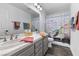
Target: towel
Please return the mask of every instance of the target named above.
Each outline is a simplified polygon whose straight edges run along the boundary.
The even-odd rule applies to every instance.
[[[42,37],[43,39],[46,35],[46,33],[45,32],[40,32],[40,34]]]
[[[26,37],[22,39],[21,40],[21,41],[28,42],[32,43],[34,38],[32,37]]]

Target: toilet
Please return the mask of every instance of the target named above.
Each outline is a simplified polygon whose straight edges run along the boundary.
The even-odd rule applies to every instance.
[[[48,47],[50,47],[51,49],[52,45],[52,44],[54,40],[53,38],[48,37]]]

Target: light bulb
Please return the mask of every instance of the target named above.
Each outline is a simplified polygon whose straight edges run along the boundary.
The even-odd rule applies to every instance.
[[[38,4],[39,3],[34,3],[34,6],[37,6]]]
[[[42,10],[41,6],[40,9],[41,10]]]
[[[40,9],[40,5],[37,5],[37,8]]]

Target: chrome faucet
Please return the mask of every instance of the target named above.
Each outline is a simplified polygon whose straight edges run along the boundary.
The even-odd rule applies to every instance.
[[[0,39],[2,39],[4,42],[8,40],[6,38],[8,31],[9,30],[5,30],[4,35],[0,35],[3,37],[0,37]],[[5,40],[3,40],[3,39],[4,39]]]
[[[7,41],[5,36],[4,38],[4,42]]]
[[[13,36],[16,40],[18,36],[19,35],[15,35],[11,34],[10,40],[13,40]]]
[[[11,34],[10,39],[11,41],[13,38],[13,34]]]
[[[16,35],[15,38],[16,40],[18,37],[18,35]]]
[[[6,40],[7,42],[6,37],[4,37],[0,38],[1,39],[5,39],[3,41],[5,42]]]

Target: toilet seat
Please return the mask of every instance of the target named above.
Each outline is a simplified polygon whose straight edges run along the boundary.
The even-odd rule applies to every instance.
[[[49,38],[48,36],[48,47],[50,47],[51,49],[52,45],[52,44],[54,40],[53,38]]]

